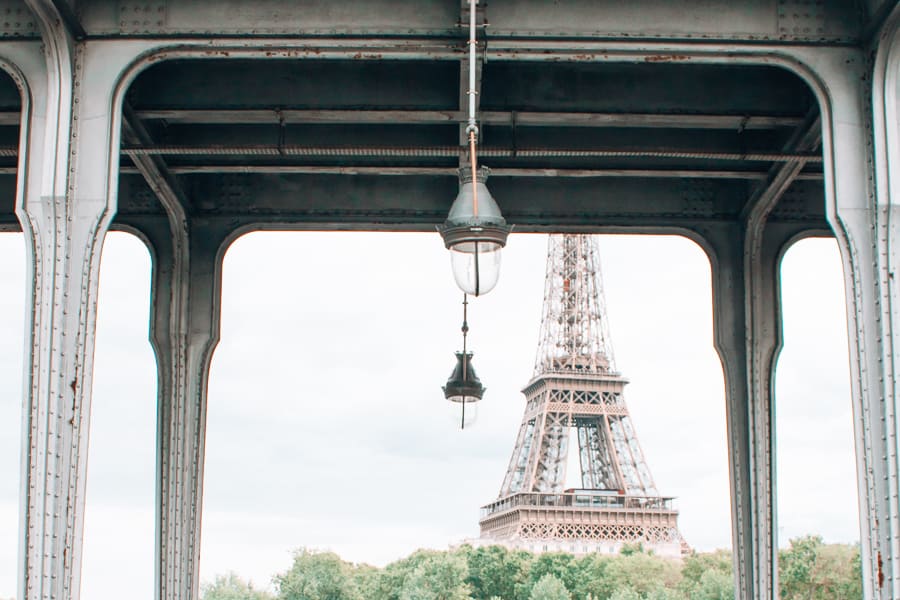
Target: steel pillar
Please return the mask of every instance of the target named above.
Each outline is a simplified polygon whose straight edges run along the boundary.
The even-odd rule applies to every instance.
[[[32,275],[29,288],[32,306],[25,361],[26,369],[21,488],[21,529],[19,597],[25,600],[59,600],[79,597],[85,484],[98,278],[101,245],[114,211],[114,197],[109,193],[111,173],[111,139],[118,146],[111,102],[113,83],[98,70],[87,76],[87,59],[80,55],[58,19],[40,3],[31,5],[43,30],[44,45],[36,51],[43,68],[30,70],[25,92],[27,106],[19,166],[17,215],[23,229]]]
[[[781,344],[781,323],[778,274],[782,254],[789,242],[802,233],[802,227],[795,225],[767,225],[764,213],[754,211],[745,224],[724,224],[703,235],[712,266],[713,308],[715,345],[723,365],[726,396],[726,409],[731,485],[734,560],[739,598],[769,599],[778,597],[776,556],[777,552],[775,498],[774,367]]]
[[[900,35],[900,13],[896,7],[881,33],[870,79],[849,78],[833,88],[833,173],[836,201],[829,205],[829,219],[835,231],[843,262],[846,288],[860,515],[861,544],[865,598],[900,598],[900,467],[897,372],[899,367],[896,347],[900,341],[900,292],[895,274],[900,254],[900,189],[891,173],[898,170],[897,84],[900,67],[897,40]]]
[[[153,249],[154,263],[151,336],[158,363],[158,395],[156,581],[156,598],[170,600],[186,600],[198,597],[199,583],[198,575],[208,373],[213,350],[218,340],[222,249],[225,235],[207,223],[189,220],[183,213],[170,213],[168,223],[142,224],[137,226]]]

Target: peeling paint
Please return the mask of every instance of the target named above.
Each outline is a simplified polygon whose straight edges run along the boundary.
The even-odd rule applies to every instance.
[[[664,55],[654,55],[646,56],[644,59],[645,62],[670,62],[689,61],[692,57],[685,55],[671,55],[668,54]]]

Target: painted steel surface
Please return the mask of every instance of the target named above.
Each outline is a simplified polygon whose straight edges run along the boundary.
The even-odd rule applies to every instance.
[[[218,331],[219,276],[224,249],[241,233],[255,229],[352,229],[431,230],[443,220],[456,190],[454,171],[466,157],[445,150],[459,144],[464,125],[455,125],[466,107],[465,2],[384,0],[369,2],[206,1],[6,0],[0,63],[7,76],[0,83],[0,190],[0,229],[24,231],[31,267],[23,443],[19,597],[29,600],[78,599],[99,253],[109,227],[135,230],[151,244],[155,258],[153,337],[160,367],[160,418],[157,526],[157,596],[166,599],[196,598],[207,369]],[[712,1],[573,2],[557,5],[534,0],[498,0],[479,10],[479,46],[476,78],[485,144],[498,150],[483,161],[494,170],[491,191],[517,231],[682,233],[697,241],[711,257],[716,341],[725,376],[737,589],[741,598],[774,598],[777,591],[772,375],[780,343],[776,269],[786,245],[805,235],[835,235],[842,253],[847,293],[865,597],[900,598],[900,420],[897,409],[898,234],[898,87],[900,16],[895,2]],[[294,151],[331,145],[338,158]]]

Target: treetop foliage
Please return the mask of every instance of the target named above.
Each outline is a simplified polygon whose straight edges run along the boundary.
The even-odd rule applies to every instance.
[[[617,556],[593,554],[578,557],[565,553],[538,554],[496,546],[477,547],[465,545],[449,551],[419,550],[382,568],[346,562],[333,553],[301,549],[295,552],[291,568],[273,578],[275,593],[258,590],[232,573],[215,577],[214,582],[202,585],[201,600],[732,600],[735,595],[731,553],[723,550],[704,554],[695,553],[679,561],[658,557],[636,546]],[[860,556],[858,546],[824,543],[819,535],[792,539],[790,547],[779,552],[779,579],[783,600],[862,600]]]

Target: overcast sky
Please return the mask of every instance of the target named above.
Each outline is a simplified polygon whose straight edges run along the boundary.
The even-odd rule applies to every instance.
[[[254,233],[239,239],[225,257],[221,340],[214,357],[210,381],[201,571],[203,581],[231,569],[263,586],[290,564],[290,551],[301,546],[332,549],[347,559],[382,565],[421,547],[443,548],[477,534],[478,507],[497,497],[525,404],[519,391],[531,377],[538,335],[546,254],[546,235],[512,234],[496,290],[470,303],[470,344],[478,373],[487,388],[476,426],[461,433],[441,393],[460,346],[461,296],[450,273],[449,258],[437,234],[335,233]],[[602,236],[600,240],[609,318],[618,369],[631,381],[625,396],[651,471],[662,494],[677,496],[682,534],[698,551],[731,546],[722,370],[712,344],[709,264],[698,246],[678,237]],[[152,600],[156,362],[148,341],[150,257],[137,238],[117,233],[107,237],[103,258],[95,369],[82,598],[89,600],[119,600],[125,588],[131,598]],[[856,541],[858,533],[843,294],[837,248],[832,240],[806,240],[789,251],[783,267],[785,342],[777,377],[779,532],[782,539],[818,532],[829,541]],[[24,245],[21,235],[0,234],[0,515],[0,598],[14,596],[25,280]]]

